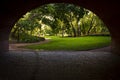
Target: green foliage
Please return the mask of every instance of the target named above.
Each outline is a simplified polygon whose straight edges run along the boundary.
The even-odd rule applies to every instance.
[[[33,36],[24,34],[22,34],[20,38],[19,42],[26,43],[31,43],[35,42],[44,41],[46,39],[42,37]]]
[[[25,42],[30,42],[29,38],[33,42],[35,39],[38,40],[37,38],[33,38],[33,39],[30,37],[36,36],[40,37],[44,37],[46,35],[58,35],[63,37],[68,36],[76,37],[89,35],[93,34],[97,34],[99,33],[104,34],[102,33],[108,32],[108,30],[104,24],[95,14],[88,10],[82,7],[76,6],[72,4],[58,3],[54,3],[56,4],[48,4],[41,6],[36,9],[32,10],[31,11],[26,13],[22,18],[20,18],[11,31],[11,33],[10,37],[16,39],[18,42],[21,41],[21,37]],[[23,39],[26,38],[28,39]]]

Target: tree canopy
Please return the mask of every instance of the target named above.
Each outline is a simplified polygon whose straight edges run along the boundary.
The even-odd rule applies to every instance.
[[[17,23],[16,23],[11,32],[11,37],[17,39],[19,42],[20,37],[24,35],[24,36],[27,35],[42,37],[44,37],[46,35],[56,35],[64,37],[64,36],[68,36],[75,37],[89,35],[94,34],[98,34],[109,33],[109,32],[104,23],[100,20],[98,16],[90,11],[82,7],[76,6],[72,4],[59,3],[55,3],[53,4],[47,4],[39,7],[26,13],[22,18],[21,17]]]

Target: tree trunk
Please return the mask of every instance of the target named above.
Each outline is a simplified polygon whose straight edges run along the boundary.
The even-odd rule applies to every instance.
[[[91,28],[92,30],[93,24],[93,17],[90,24],[90,28],[88,30],[87,35],[89,35]]]
[[[64,29],[62,29],[62,37],[64,37]]]
[[[76,36],[76,31],[74,27],[72,26],[73,34],[75,38]]]
[[[86,35],[86,32],[84,24],[82,22],[83,31],[82,29],[83,33],[82,31],[83,35]]]
[[[73,28],[72,20],[72,16],[70,14],[70,24],[72,28],[74,38],[75,36],[76,38],[76,31],[74,27]]]
[[[78,37],[81,36],[81,29],[79,24],[76,26],[78,26],[77,31],[77,35]]]

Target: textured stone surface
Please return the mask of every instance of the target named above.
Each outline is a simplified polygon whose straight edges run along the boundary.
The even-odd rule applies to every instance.
[[[120,56],[107,52],[92,52],[88,51],[78,52],[80,51],[72,52],[63,51],[51,52],[40,52],[22,51],[10,51],[9,53],[3,54],[0,55],[0,80],[119,80],[120,69]]]

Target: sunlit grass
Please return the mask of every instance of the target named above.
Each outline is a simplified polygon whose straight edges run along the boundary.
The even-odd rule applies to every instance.
[[[52,37],[48,37],[52,39],[51,40],[49,43],[34,45],[25,46],[25,48],[27,48],[35,50],[51,50],[49,51],[57,50],[74,51],[89,50],[103,47],[108,46],[110,45],[111,39],[109,36],[94,36],[80,37],[73,38],[71,37],[67,37],[63,38],[51,36]]]

